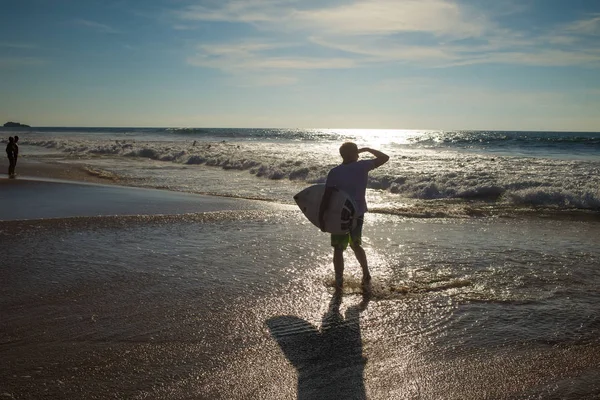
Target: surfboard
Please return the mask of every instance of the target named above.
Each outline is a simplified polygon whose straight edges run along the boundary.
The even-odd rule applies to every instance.
[[[329,206],[324,216],[325,227],[325,231],[334,234],[341,234],[346,233],[356,227],[357,222],[355,217],[357,206],[352,198],[342,191],[335,189],[331,196]],[[309,221],[320,229],[318,215],[321,202],[325,189],[325,185],[321,184],[317,184],[306,188],[294,196],[294,199],[300,209]]]

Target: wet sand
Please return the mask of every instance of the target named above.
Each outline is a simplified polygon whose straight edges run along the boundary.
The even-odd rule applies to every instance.
[[[84,167],[58,163],[25,162],[19,164],[18,176],[14,179],[0,176],[0,221],[31,219],[74,217],[139,215],[169,215],[230,210],[262,210],[278,208],[292,208],[258,201],[210,196],[156,189],[137,188],[118,185],[118,181],[92,173]]]
[[[104,399],[108,398],[155,399],[434,399],[595,399],[600,392],[600,349],[596,338],[552,340],[561,330],[559,325],[543,332],[539,323],[523,321],[518,311],[527,301],[460,302],[451,294],[472,291],[471,285],[442,288],[438,282],[403,292],[387,285],[381,264],[373,267],[374,283],[371,294],[361,292],[357,266],[349,263],[345,294],[340,298],[331,291],[332,272],[326,243],[290,213],[250,211],[235,215],[217,212],[207,219],[184,215],[167,218],[124,217],[72,218],[37,221],[9,221],[11,234],[0,232],[0,250],[7,261],[1,268],[0,396],[18,399]],[[535,339],[520,340],[490,329],[496,325],[508,329],[519,322],[529,326]],[[592,319],[581,333],[592,335],[599,321]],[[500,312],[489,320],[489,311],[500,307]],[[483,326],[472,326],[469,321],[486,321]]]
[[[62,163],[42,162],[31,160],[25,157],[20,157],[18,161],[16,170],[17,176],[17,181],[21,178],[48,178],[52,179],[103,184],[114,184],[119,182],[109,176],[94,173],[94,170],[85,168],[85,166]],[[7,174],[8,166],[8,160],[4,156],[0,161],[0,185],[9,183]]]
[[[489,271],[490,277],[521,264],[515,263],[502,270],[503,262],[519,252],[519,243],[509,244],[510,226],[500,242],[481,249],[477,232],[499,238],[496,225],[474,222],[472,226],[418,220],[399,224],[395,216],[380,216],[379,231],[372,231],[369,249],[375,284],[370,292],[362,291],[356,263],[348,262],[346,287],[343,297],[333,295],[330,250],[327,239],[291,207],[268,203],[96,184],[107,180],[92,176],[93,185],[75,182],[87,172],[63,166],[40,164],[19,169],[20,177],[14,180],[0,179],[0,251],[3,255],[0,271],[0,399],[309,399],[518,399],[525,398],[596,399],[600,394],[600,347],[598,341],[597,295],[582,285],[584,303],[557,303],[585,314],[559,314],[566,320],[554,320],[554,303],[532,298],[494,298],[495,290],[482,290],[487,297],[478,300],[478,286],[491,285],[484,267],[468,278],[454,272],[470,262],[463,254],[473,254],[474,261],[498,253],[498,271]],[[423,265],[441,272],[414,288],[389,282],[397,273],[426,274],[425,266],[412,270],[415,260],[430,257]],[[565,238],[567,251],[586,239],[571,233]],[[554,226],[540,224],[540,236],[555,234]],[[562,255],[551,254],[551,244],[541,250],[547,262]],[[422,244],[413,253],[398,251],[399,246]],[[461,246],[452,265],[446,255],[456,245]],[[525,327],[520,338],[509,332],[513,326]],[[574,288],[599,278],[587,275]],[[539,254],[526,247],[523,251],[537,261]],[[535,311],[549,319],[535,322]],[[515,273],[507,271],[507,286]],[[405,230],[405,236],[391,237]]]
[[[0,220],[44,219],[49,218],[133,215],[181,214],[230,210],[272,209],[276,206],[257,201],[215,197],[153,189],[134,188],[51,180],[42,180],[34,178],[20,178],[0,181]]]

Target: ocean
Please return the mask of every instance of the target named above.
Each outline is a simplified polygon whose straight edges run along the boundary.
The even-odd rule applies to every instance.
[[[0,398],[317,399],[600,399],[600,133],[293,129],[38,128],[0,131],[0,136],[20,135],[20,155],[27,163],[78,166],[108,185],[81,184],[24,176],[0,186],[0,321]],[[340,162],[338,146],[347,140],[388,153],[390,161],[370,175],[363,240],[373,279],[371,292],[362,290],[360,266],[347,251],[344,291],[334,294],[330,239],[307,221],[294,205],[292,196],[306,186],[324,182],[328,170]]]
[[[496,215],[513,215],[520,212],[566,212],[573,211],[596,214],[600,207],[600,133],[429,131],[257,129],[210,129],[41,128],[22,133],[21,146],[32,147],[31,154],[61,162],[86,164],[91,172],[105,175],[128,184],[189,192],[258,199],[290,203],[291,196],[303,185],[324,182],[328,170],[339,162],[338,146],[345,141],[355,141],[360,145],[381,149],[391,156],[391,162],[372,173],[369,184],[371,209],[378,212],[414,216],[446,216],[475,214]],[[10,132],[0,131],[6,137]],[[199,166],[212,168],[199,170]]]

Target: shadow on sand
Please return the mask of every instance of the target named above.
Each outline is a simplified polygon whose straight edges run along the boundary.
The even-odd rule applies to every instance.
[[[267,323],[272,337],[277,341],[283,352],[298,372],[298,400],[327,399],[366,399],[363,375],[366,358],[363,357],[359,313],[365,310],[370,299],[370,293],[365,293],[361,303],[347,309],[345,316],[340,315],[340,307],[342,300],[342,293],[335,293],[330,302],[328,312],[323,316],[321,330],[304,320],[294,316],[280,316],[269,319]]]

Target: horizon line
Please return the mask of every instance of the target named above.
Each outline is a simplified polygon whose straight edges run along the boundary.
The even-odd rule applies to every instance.
[[[81,125],[49,125],[47,126],[11,127],[0,126],[0,129],[8,129],[21,130],[43,128],[76,128],[99,129],[103,128],[108,129],[206,129],[274,129],[297,130],[360,130],[385,131],[461,131],[486,132],[524,132],[547,133],[557,132],[568,133],[600,133],[600,130],[572,130],[564,129],[550,130],[528,129],[466,129],[456,128],[450,129],[428,128],[346,128],[338,127],[334,128],[286,127],[273,127],[231,126],[227,127],[211,126],[139,126],[113,126],[109,125],[103,126]]]

